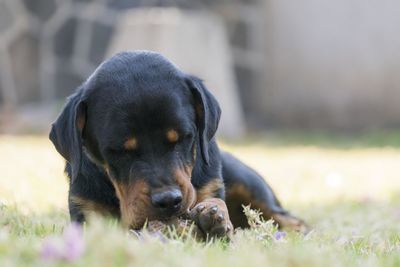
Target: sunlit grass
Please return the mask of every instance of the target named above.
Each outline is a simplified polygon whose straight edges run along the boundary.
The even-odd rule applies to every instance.
[[[236,155],[266,177],[286,207],[309,222],[315,230],[305,237],[292,232],[281,242],[259,240],[256,230],[237,233],[230,245],[222,242],[210,243],[198,243],[193,240],[175,240],[164,243],[154,237],[140,241],[120,229],[116,223],[97,219],[85,228],[86,253],[72,265],[77,266],[271,266],[400,266],[400,148],[384,146],[360,146],[352,147],[318,146],[310,143],[301,146],[291,143],[280,146],[258,139],[238,145],[224,143],[222,147]],[[0,266],[41,266],[45,264],[64,266],[71,264],[61,261],[45,262],[39,257],[44,237],[51,235],[60,236],[68,222],[67,201],[67,181],[63,173],[63,161],[46,137],[23,137],[1,136],[0,141]]]
[[[1,167],[0,188],[0,202],[7,204],[18,204],[18,209],[22,212],[38,211],[42,212],[52,209],[66,208],[67,183],[63,173],[64,164],[62,158],[58,155],[48,139],[44,137],[22,137],[2,136],[0,139],[0,157]]]

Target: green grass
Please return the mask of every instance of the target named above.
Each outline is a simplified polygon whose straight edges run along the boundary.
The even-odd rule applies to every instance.
[[[360,145],[345,145],[339,140],[326,145],[307,136],[287,141],[283,135],[267,143],[263,137],[237,144],[223,144],[224,148],[232,152],[260,172],[273,187],[285,206],[308,222],[315,229],[306,237],[290,231],[284,240],[277,241],[270,237],[275,230],[263,222],[253,229],[236,233],[231,243],[221,241],[205,243],[199,243],[191,239],[176,238],[165,243],[154,237],[139,240],[123,231],[115,222],[95,218],[85,228],[86,251],[82,257],[74,262],[55,261],[46,263],[41,259],[40,254],[44,239],[49,236],[60,236],[68,222],[68,216],[66,204],[67,186],[63,171],[63,162],[45,137],[22,137],[0,136],[1,175],[0,180],[0,266],[203,266],[328,266],[400,266],[400,148],[396,145],[396,138],[387,144],[378,142],[364,142]],[[357,140],[346,139],[346,144],[361,142]]]

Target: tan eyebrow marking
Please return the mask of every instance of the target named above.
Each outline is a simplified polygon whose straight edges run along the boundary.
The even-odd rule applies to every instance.
[[[126,142],[125,140],[124,147],[125,149],[129,150],[133,150],[137,148],[137,139],[133,137],[129,138]]]
[[[172,129],[170,130],[168,130],[166,134],[168,141],[172,143],[173,142],[177,142],[179,138],[179,136],[177,132],[178,131],[176,131]]]

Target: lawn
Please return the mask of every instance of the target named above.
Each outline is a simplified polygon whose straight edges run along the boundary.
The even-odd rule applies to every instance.
[[[291,138],[272,136],[273,143],[259,137],[237,144],[223,143],[223,147],[236,155],[264,175],[287,208],[304,219],[313,227],[313,231],[305,236],[290,231],[279,239],[275,230],[267,221],[257,224],[254,229],[237,232],[230,243],[223,241],[201,243],[180,237],[165,240],[157,235],[146,235],[140,239],[121,230],[116,222],[95,218],[85,227],[83,240],[78,240],[85,247],[83,255],[70,259],[49,259],[43,256],[43,248],[50,239],[61,244],[64,229],[70,229],[66,204],[67,184],[63,172],[63,162],[46,137],[12,136],[0,136],[0,266],[163,266],[219,266],[325,266],[400,266],[400,150],[397,139],[387,147],[381,139],[376,143],[367,141],[360,143],[360,139],[326,142],[317,136],[312,136],[319,142],[310,142],[308,138],[301,146]]]

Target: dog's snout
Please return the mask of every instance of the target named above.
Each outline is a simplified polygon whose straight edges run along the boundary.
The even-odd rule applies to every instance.
[[[155,207],[163,210],[170,213],[170,212],[174,212],[180,209],[182,200],[182,194],[180,190],[176,189],[172,189],[172,190],[165,191],[155,192],[151,195],[151,199],[152,203]]]

